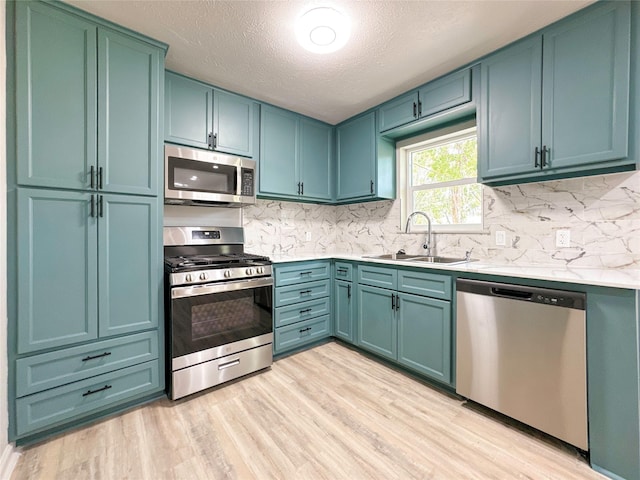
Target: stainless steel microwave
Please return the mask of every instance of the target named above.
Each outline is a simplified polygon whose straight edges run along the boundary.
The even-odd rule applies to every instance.
[[[255,204],[256,161],[250,159],[199,149],[165,144],[165,204],[241,206],[245,204]]]

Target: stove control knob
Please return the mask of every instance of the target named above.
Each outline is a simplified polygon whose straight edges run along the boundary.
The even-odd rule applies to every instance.
[[[264,272],[264,271],[263,267],[258,267],[257,269],[257,273],[259,274],[263,274]]]
[[[193,278],[192,274],[187,274],[185,278],[186,282],[192,282],[193,280]]]
[[[208,277],[207,273],[204,272],[200,274],[199,278],[204,281],[204,280],[208,279]]]
[[[231,272],[230,270],[226,270],[223,275],[224,275],[225,278],[230,278],[231,276]]]
[[[247,268],[246,270],[246,274],[249,275],[253,275],[254,272],[252,268]]]

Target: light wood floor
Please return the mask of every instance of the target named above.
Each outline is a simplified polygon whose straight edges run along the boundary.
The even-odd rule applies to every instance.
[[[426,385],[337,343],[329,343],[277,361],[270,370],[177,402],[162,400],[25,449],[11,479],[242,479],[560,479],[604,479],[565,445],[519,430]]]

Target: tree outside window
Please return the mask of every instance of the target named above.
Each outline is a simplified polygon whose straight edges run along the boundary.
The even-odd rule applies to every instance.
[[[454,230],[474,228],[482,228],[482,186],[476,182],[477,172],[477,139],[475,127],[444,136],[435,138],[417,145],[406,147],[407,175],[407,189],[408,213],[415,211],[423,211],[429,215],[434,227],[444,227],[440,230]],[[426,225],[426,220],[419,215],[413,218],[414,225]]]

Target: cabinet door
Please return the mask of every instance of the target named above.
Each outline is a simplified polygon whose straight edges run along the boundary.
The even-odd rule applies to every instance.
[[[398,319],[398,362],[414,370],[445,383],[451,383],[451,315],[450,302],[415,295],[400,293],[399,298]]]
[[[91,340],[97,338],[97,237],[96,218],[91,216],[91,199],[97,196],[85,193],[64,191],[29,189],[18,189],[18,237],[20,241],[17,246],[18,263],[18,353],[26,353]]]
[[[378,111],[379,121],[379,131],[382,132],[412,122],[418,118],[418,105],[419,99],[417,91],[404,95],[388,102],[381,106]]]
[[[397,359],[397,324],[392,302],[395,302],[394,291],[363,285],[358,285],[357,294],[358,302],[357,306],[358,314],[358,345],[389,359]]]
[[[249,157],[253,157],[253,118],[254,100],[214,89],[213,108],[213,131],[215,135],[215,150],[231,154]]]
[[[301,188],[301,195],[306,199],[331,200],[332,194],[331,187],[332,181],[331,168],[333,135],[331,126],[303,118],[299,122],[300,130],[299,157]]]
[[[541,70],[542,40],[539,36],[519,43],[484,60],[481,66],[481,108],[479,122],[479,152],[478,166],[480,178],[489,178],[513,174],[531,173],[540,169],[536,166],[535,149],[540,147],[541,131]]]
[[[352,299],[354,293],[352,283],[340,280],[335,280],[334,287],[334,334],[335,336],[351,343],[355,342],[354,333],[354,321],[353,308],[355,303]]]
[[[577,16],[570,21],[559,24],[544,35],[542,113],[543,119],[542,142],[549,150],[546,168],[562,168],[623,158],[627,156],[628,143],[630,35],[630,5],[626,2],[613,2],[604,4],[586,14]]]
[[[165,78],[165,141],[205,149],[209,148],[208,136],[212,131],[212,118],[213,90],[208,86],[198,82],[166,71]]]
[[[283,196],[298,196],[298,189],[297,185],[299,176],[297,160],[298,140],[298,120],[297,116],[283,110],[263,105],[261,109],[261,134],[259,168],[259,193]]]
[[[376,138],[375,111],[348,122],[337,127],[337,200],[371,197],[375,194],[374,185],[376,154]]]
[[[96,96],[97,88],[96,65],[96,28],[91,24],[43,3],[29,2],[16,2],[16,92],[17,150],[17,184],[77,189],[90,187],[90,167],[95,166],[97,142]]]
[[[160,248],[159,244],[160,232],[158,224],[158,204],[156,198],[103,195],[98,229],[99,241],[99,333],[100,337],[133,332],[158,327],[158,297],[162,289]]]
[[[98,132],[99,138],[98,167],[102,169],[102,187],[105,191],[134,194],[158,195],[158,166],[161,162],[159,130],[159,111],[161,71],[161,53],[159,49],[121,34],[101,28],[98,33],[99,56],[98,63],[99,88],[98,93]]]
[[[445,110],[467,103],[471,100],[471,69],[465,69],[465,70],[451,74],[426,85],[419,90],[419,113],[421,117],[426,117]]]

